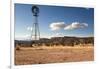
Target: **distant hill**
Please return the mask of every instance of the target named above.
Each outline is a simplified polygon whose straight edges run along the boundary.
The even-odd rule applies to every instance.
[[[42,45],[50,46],[57,45],[55,46],[59,45],[68,46],[72,46],[80,44],[94,44],[94,37],[75,37],[66,36],[62,37],[52,37],[51,39],[45,38],[41,38],[41,39],[36,41],[32,40],[28,41],[30,40],[15,40],[15,47],[17,43],[18,44],[22,46],[32,46],[32,44],[36,44],[41,46]]]

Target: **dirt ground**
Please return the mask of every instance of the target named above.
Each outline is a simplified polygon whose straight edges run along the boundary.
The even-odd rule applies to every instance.
[[[43,46],[39,47],[20,47],[20,50],[16,50],[15,48],[15,65],[22,65],[37,64],[41,64],[52,63],[56,63],[71,62],[86,61],[93,61],[94,59],[94,48],[93,46],[89,46],[81,47],[80,46],[72,47],[65,46],[65,47],[60,46],[54,47],[50,47]]]

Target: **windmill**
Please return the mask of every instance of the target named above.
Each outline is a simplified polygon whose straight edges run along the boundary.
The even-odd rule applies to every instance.
[[[32,30],[31,35],[31,40],[34,40],[36,46],[37,41],[40,39],[40,34],[38,21],[39,12],[39,8],[36,6],[32,6],[32,11],[34,19],[33,20]]]

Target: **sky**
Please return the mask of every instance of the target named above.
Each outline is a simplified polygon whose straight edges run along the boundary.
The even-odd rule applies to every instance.
[[[40,34],[40,38],[44,38],[59,37],[68,36],[83,37],[87,37],[94,36],[94,10],[93,8],[77,7],[71,7],[65,6],[67,7],[61,6],[56,6],[40,5],[36,5],[39,9],[38,24],[39,24]],[[14,21],[15,19],[15,39],[30,39],[31,32],[33,28],[32,25],[35,21],[34,20],[33,14],[31,10],[31,9],[33,5],[31,4],[15,4],[14,14],[15,16]]]

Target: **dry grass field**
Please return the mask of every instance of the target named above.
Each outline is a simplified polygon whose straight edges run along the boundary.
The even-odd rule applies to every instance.
[[[45,46],[41,46],[39,47],[20,47],[20,50],[16,50],[15,48],[15,65],[24,65],[35,64],[39,64],[54,63],[58,63],[67,62],[71,62],[86,61],[93,61],[94,59],[94,50],[93,46],[83,46],[85,47],[79,46],[72,47],[64,46],[65,47],[61,46],[49,47]]]

